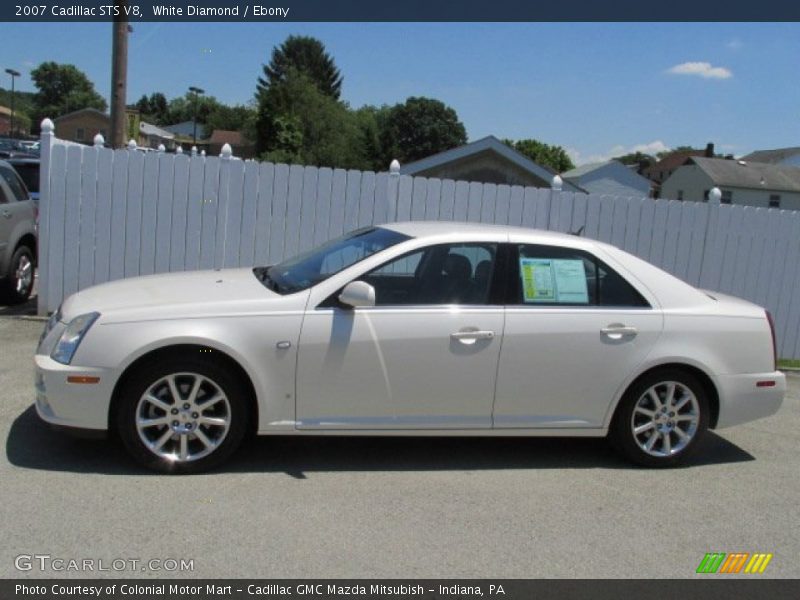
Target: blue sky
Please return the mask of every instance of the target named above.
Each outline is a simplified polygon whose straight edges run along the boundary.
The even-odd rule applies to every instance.
[[[719,151],[741,155],[755,149],[800,145],[800,24],[622,24],[468,23],[464,24],[300,23],[136,23],[130,39],[128,102],[146,93],[162,91],[169,97],[183,94],[189,85],[197,85],[226,103],[245,103],[251,100],[256,80],[273,47],[294,32],[321,38],[344,74],[343,99],[355,107],[365,104],[392,104],[414,94],[436,97],[456,109],[472,140],[491,134],[501,137],[534,138],[566,147],[579,164],[636,149],[656,151],[677,145],[715,143]],[[111,24],[0,23],[3,69],[12,66],[24,74],[17,82],[20,89],[34,90],[27,72],[45,59],[74,64],[87,73],[100,93],[109,97]]]

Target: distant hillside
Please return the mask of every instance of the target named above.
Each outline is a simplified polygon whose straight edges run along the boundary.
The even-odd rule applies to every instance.
[[[32,112],[34,92],[25,92],[15,91],[15,110],[24,113],[29,116]],[[11,91],[0,86],[0,105],[5,106],[10,108],[11,104]]]

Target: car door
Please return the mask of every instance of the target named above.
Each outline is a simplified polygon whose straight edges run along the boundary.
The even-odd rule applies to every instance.
[[[309,307],[304,319],[299,348],[297,380],[297,422],[300,429],[461,429],[490,428],[496,371],[505,314],[495,289],[501,277],[498,272],[498,243],[472,243],[438,244],[419,249],[392,260],[358,278],[376,288],[376,306],[363,308],[346,308],[337,303],[338,292],[320,306]]]
[[[9,245],[15,241],[10,239],[15,228],[21,219],[25,218],[28,208],[24,202],[19,202],[7,182],[3,173],[4,167],[0,164],[0,267],[5,252],[9,251]]]
[[[663,320],[660,310],[654,308],[634,286],[613,269],[590,253],[570,248],[520,243],[512,244],[509,279],[510,284],[504,340],[499,366],[494,414],[494,428],[601,428],[613,400],[623,384],[645,359],[661,333]]]

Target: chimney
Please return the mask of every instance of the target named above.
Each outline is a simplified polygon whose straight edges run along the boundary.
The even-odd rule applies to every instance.
[[[714,156],[714,144],[712,143],[707,143],[705,151],[705,157],[709,158],[713,158]]]

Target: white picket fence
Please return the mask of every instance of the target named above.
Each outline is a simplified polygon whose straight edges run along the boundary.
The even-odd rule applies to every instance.
[[[432,220],[500,223],[567,232],[583,228],[583,235],[611,243],[665,269],[693,285],[743,297],[768,308],[775,317],[780,357],[800,358],[800,303],[793,300],[800,291],[800,212],[727,205],[579,194],[556,190],[401,176],[397,172],[379,173],[243,161],[231,156],[228,148],[221,157],[118,150],[70,144],[54,138],[51,122],[42,126],[39,314],[55,310],[64,298],[81,289],[110,280],[160,272],[272,264],[359,226],[398,220]]]

